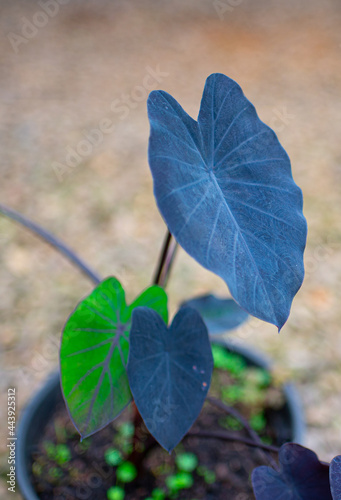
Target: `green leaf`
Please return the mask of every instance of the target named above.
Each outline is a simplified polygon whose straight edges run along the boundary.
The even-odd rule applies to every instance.
[[[157,286],[153,286],[144,291],[131,305],[126,305],[124,289],[116,278],[110,277],[103,281],[93,290],[91,294],[81,301],[68,319],[63,332],[60,355],[61,381],[64,398],[73,421],[82,438],[87,437],[104,427],[117,417],[132,399],[126,371],[126,367],[129,350],[129,336],[131,325],[131,318],[133,310],[139,306],[149,307],[160,314],[166,323],[168,321],[167,296],[164,290]]]

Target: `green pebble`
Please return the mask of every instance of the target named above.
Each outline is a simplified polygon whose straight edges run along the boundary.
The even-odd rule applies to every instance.
[[[178,491],[183,489],[187,489],[192,487],[194,481],[192,475],[186,472],[180,472],[174,475],[166,477],[166,484],[169,489],[173,492]]]
[[[264,436],[260,438],[262,439],[261,440],[264,444],[273,445],[273,440],[268,436]]]
[[[239,386],[235,385],[230,385],[232,386],[224,387],[222,390],[222,399],[226,402],[230,403],[234,403],[243,399],[244,393],[243,388]]]
[[[135,429],[134,424],[133,424],[129,422],[124,422],[126,423],[121,424],[118,429],[119,434],[124,437],[131,437],[134,435]]]
[[[32,465],[32,471],[35,476],[40,476],[42,473],[42,467],[38,462],[34,462]]]
[[[197,471],[198,475],[203,476],[205,475],[205,473],[208,469],[204,466],[198,466]]]
[[[238,376],[245,371],[246,367],[246,363],[239,355],[230,352],[221,346],[214,345],[212,347],[212,351],[214,363],[214,367],[220,369],[228,371],[233,375]]]
[[[130,455],[132,453],[133,449],[133,444],[131,443],[124,443],[122,444],[122,448],[123,452],[127,455]]]
[[[207,484],[213,484],[216,480],[216,476],[214,472],[209,470],[207,470],[204,476],[204,479]]]
[[[198,460],[197,456],[193,453],[181,453],[176,456],[175,461],[177,466],[179,470],[186,472],[193,472],[196,468],[198,464]]]
[[[253,415],[250,419],[250,426],[257,432],[263,431],[266,426],[266,420],[263,414],[261,413]]]
[[[63,472],[58,468],[56,467],[52,467],[49,469],[49,473],[50,477],[54,478],[58,478],[57,479],[63,476]]]
[[[72,457],[71,451],[70,450],[68,446],[63,444],[60,444],[55,446],[55,461],[60,465],[64,464],[70,461]]]
[[[260,389],[259,388],[246,386],[242,392],[242,394],[240,399],[244,404],[251,405],[258,405],[262,403],[264,401],[265,395],[264,391]]]
[[[114,487],[112,487],[107,490],[107,499],[110,500],[124,500],[125,494],[124,490],[120,487],[116,486]]]
[[[45,450],[48,457],[48,458],[53,459],[55,458],[55,445],[51,442],[49,441],[45,441],[43,444],[43,446]]]
[[[85,451],[90,447],[91,443],[90,439],[85,439],[87,440],[83,440],[78,443],[78,447],[81,448],[79,449]]]
[[[271,376],[269,372],[263,369],[259,368],[249,368],[246,375],[246,381],[250,383],[251,384],[255,385],[259,388],[263,389],[268,387],[271,383]]]
[[[235,418],[231,416],[227,416],[219,419],[219,425],[229,430],[241,430],[243,427],[243,425]]]
[[[152,499],[150,500],[165,500],[166,496],[165,491],[159,488],[155,488],[152,492]]]
[[[105,451],[104,456],[106,463],[111,466],[117,466],[122,463],[123,459],[122,458],[121,452],[115,448],[110,448]]]
[[[137,475],[137,471],[135,466],[133,463],[129,462],[123,462],[117,469],[116,471],[117,479],[122,482],[127,483],[131,482],[135,479]]]

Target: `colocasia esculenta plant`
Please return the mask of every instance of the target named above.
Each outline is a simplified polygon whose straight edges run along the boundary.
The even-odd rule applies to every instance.
[[[220,326],[209,318],[212,307],[227,327],[233,327],[245,320],[248,314],[273,324],[280,330],[288,318],[292,301],[302,283],[304,275],[303,254],[306,242],[307,226],[302,211],[302,192],[293,180],[289,158],[273,131],[259,119],[255,109],[236,82],[221,74],[213,74],[207,79],[197,121],[191,118],[174,98],[163,91],[153,91],[148,98],[148,112],[150,123],[149,162],[154,182],[154,193],[158,207],[168,228],[168,232],[153,285],[145,290],[130,304],[126,304],[124,289],[116,278],[110,277],[99,283],[89,296],[81,301],[67,320],[62,336],[60,362],[62,390],[69,413],[82,438],[89,436],[110,423],[133,401],[136,415],[135,422],[142,418],[147,428],[160,445],[171,452],[187,433],[199,414],[210,386],[213,363],[208,328],[212,331]],[[292,443],[280,448],[278,469],[259,467],[253,473],[253,486],[257,500],[310,500],[341,499],[340,471],[341,457],[336,457],[330,466],[320,462],[312,451]],[[224,280],[234,300],[226,301],[209,296],[183,304],[169,325],[165,286],[175,249],[174,241],[204,267]]]

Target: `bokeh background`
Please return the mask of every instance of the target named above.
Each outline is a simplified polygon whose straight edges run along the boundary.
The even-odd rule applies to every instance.
[[[276,328],[255,319],[234,334],[239,342],[251,344],[271,357],[278,380],[294,379],[306,412],[308,428],[305,444],[317,451],[321,459],[328,460],[341,452],[341,32],[341,5],[339,1],[165,0],[48,0],[0,2],[0,201],[28,216],[63,239],[102,276],[114,275],[122,281],[130,300],[149,284],[166,229],[155,205],[147,159],[149,127],[146,112],[147,86],[166,90],[176,98],[192,116],[196,117],[206,76],[214,72],[222,72],[238,81],[264,121],[273,127],[291,157],[294,177],[304,192],[304,211],[309,224],[305,283],[295,299],[289,321],[278,336]],[[58,365],[58,344],[64,321],[79,299],[91,291],[92,283],[50,247],[19,226],[0,216],[0,390],[0,466],[6,469],[6,387],[16,386],[20,409]],[[224,297],[228,293],[223,281],[204,270],[180,249],[169,286],[172,313],[181,299],[212,290]],[[91,149],[83,142],[105,119],[110,120],[111,128]],[[4,481],[0,487],[0,498],[8,498]],[[69,159],[73,167],[64,167]]]

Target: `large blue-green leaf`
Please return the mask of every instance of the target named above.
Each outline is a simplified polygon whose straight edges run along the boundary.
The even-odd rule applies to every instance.
[[[201,315],[210,334],[213,335],[221,334],[236,328],[245,322],[250,316],[232,299],[222,299],[210,294],[196,297],[187,301],[182,304],[182,307],[190,307],[196,309]]]
[[[61,381],[64,398],[71,417],[77,429],[83,438],[88,436],[99,430],[116,418],[132,399],[127,376],[126,367],[129,350],[129,337],[132,312],[138,306],[149,307],[157,311],[166,322],[168,318],[167,305],[167,295],[161,287],[153,286],[144,291],[130,306],[126,305],[124,290],[118,280],[112,277],[100,283],[89,296],[82,300],[68,319],[63,332],[60,355]]]
[[[333,500],[341,500],[341,455],[337,455],[332,461],[330,465],[330,472],[329,470],[330,478],[330,483]]]
[[[271,468],[266,466],[257,467],[252,474],[252,482],[256,500],[332,500],[329,482],[329,466],[320,462],[314,452],[295,443],[289,443],[284,445],[280,448],[279,455],[280,471],[278,472]]]
[[[190,308],[184,308],[179,311],[168,329],[162,318],[155,312],[146,308],[139,308],[134,311],[130,339],[131,343],[128,364],[128,378],[135,403],[148,429],[155,438],[166,450],[171,451],[180,441],[195,421],[201,409],[210,385],[213,366],[213,361],[207,329],[198,312]]]
[[[289,158],[272,130],[259,119],[253,105],[247,100],[238,84],[222,74],[213,74],[207,79],[197,123],[189,116],[172,96],[162,91],[153,91],[148,98],[148,110],[151,127],[149,150],[149,161],[154,181],[154,191],[158,206],[171,232],[183,248],[202,265],[224,279],[237,303],[251,314],[281,328],[289,316],[292,300],[304,280],[303,255],[306,239],[306,224],[302,211],[302,192],[293,180]]]

